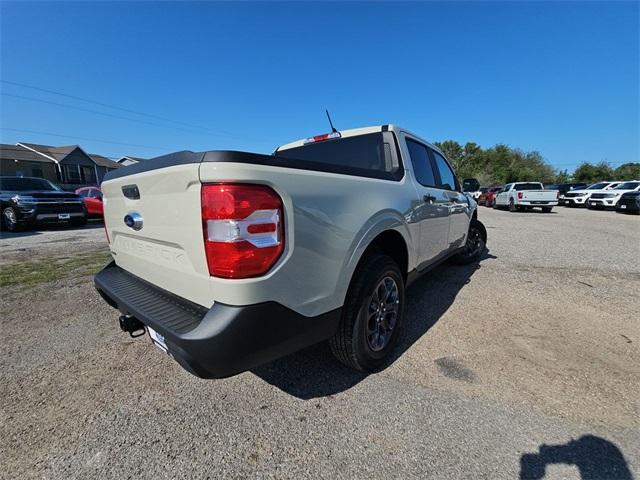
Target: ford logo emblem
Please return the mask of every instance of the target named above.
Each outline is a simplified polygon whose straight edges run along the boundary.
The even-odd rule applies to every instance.
[[[143,218],[138,212],[132,212],[124,216],[124,222],[126,226],[133,229],[137,231],[142,229],[143,225]]]

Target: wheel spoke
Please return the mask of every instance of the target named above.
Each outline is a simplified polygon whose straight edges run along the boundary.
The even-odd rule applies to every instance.
[[[398,287],[394,279],[387,276],[382,279],[376,286],[371,295],[366,310],[366,337],[371,349],[375,351],[379,351],[385,348],[391,339],[397,320],[399,312],[399,292]]]

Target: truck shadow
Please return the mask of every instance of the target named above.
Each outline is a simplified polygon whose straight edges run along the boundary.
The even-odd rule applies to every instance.
[[[547,465],[556,464],[574,465],[578,468],[581,480],[606,480],[610,479],[625,480],[633,480],[632,475],[626,460],[618,447],[610,441],[594,435],[585,435],[580,438],[561,445],[540,445],[538,453],[527,453],[522,455],[520,461],[520,480],[540,480],[545,478]]]
[[[305,400],[339,393],[353,387],[369,375],[357,372],[344,366],[334,359],[326,342],[319,344],[253,369],[252,372],[263,380],[291,395]],[[445,263],[416,281],[407,291],[407,309],[404,328],[404,334],[389,364],[393,363],[433,326],[450,307],[461,289],[470,282],[472,275],[480,268],[483,261],[497,258],[485,250],[480,262],[465,266],[457,266]]]

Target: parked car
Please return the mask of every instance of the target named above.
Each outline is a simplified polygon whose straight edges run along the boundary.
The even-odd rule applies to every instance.
[[[0,208],[2,212],[2,228],[8,231],[14,231],[27,227],[47,223],[68,223],[75,226],[85,225],[87,221],[87,213],[81,198],[74,193],[66,192],[47,180],[40,178],[2,176],[0,180]]]
[[[462,186],[463,192],[472,196],[473,196],[473,193],[480,190],[480,184],[478,180],[474,178],[468,178],[463,180]]]
[[[460,263],[476,262],[485,248],[486,230],[477,219],[477,204],[463,193],[453,169],[440,150],[412,133],[391,124],[320,135],[281,146],[271,155],[227,151],[179,152],[109,172],[102,183],[106,228],[114,261],[94,277],[96,287],[107,303],[121,311],[120,327],[134,336],[148,330],[153,342],[194,375],[210,378],[230,376],[328,338],[333,353],[343,363],[360,371],[374,371],[384,364],[398,341],[406,308],[405,285],[449,257]]]
[[[98,217],[102,218],[103,214],[103,198],[102,193],[99,187],[83,187],[76,190],[75,193],[79,195],[83,200],[89,216]]]
[[[507,185],[496,195],[494,203],[494,208],[507,208],[512,212],[529,210],[535,207],[540,207],[542,211],[548,213],[552,211],[553,206],[557,205],[558,190],[545,190],[541,182],[516,182]]]
[[[492,207],[495,200],[495,195],[503,188],[500,186],[494,187],[487,188],[485,192],[480,195],[477,201],[479,205],[483,205],[488,207]]]
[[[640,190],[640,181],[627,181],[620,184],[606,192],[598,192],[591,195],[587,203],[587,208],[593,209],[596,208],[615,208],[615,207],[623,194],[629,192]]]
[[[581,190],[575,189],[566,193],[561,200],[564,205],[571,207],[575,207],[586,206],[587,201],[593,193],[600,193],[616,187],[623,182],[617,181],[618,182],[605,181],[593,184]]]
[[[545,188],[551,190],[556,190],[559,192],[558,201],[559,205],[563,204],[564,195],[568,192],[572,190],[585,189],[588,185],[584,183],[563,183],[561,184],[553,184],[545,185]]]
[[[634,191],[629,192],[622,194],[620,199],[617,203],[615,208],[617,212],[621,212],[630,213],[640,214],[640,193],[639,189]]]

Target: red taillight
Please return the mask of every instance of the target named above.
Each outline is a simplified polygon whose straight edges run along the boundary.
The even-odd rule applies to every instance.
[[[523,198],[523,194],[522,192],[518,192],[518,198],[519,200]]]
[[[206,256],[210,275],[218,277],[233,279],[255,277],[265,274],[280,257],[284,249],[283,204],[277,193],[267,186],[247,184],[210,184],[202,186],[201,198],[202,204],[202,217]]]

